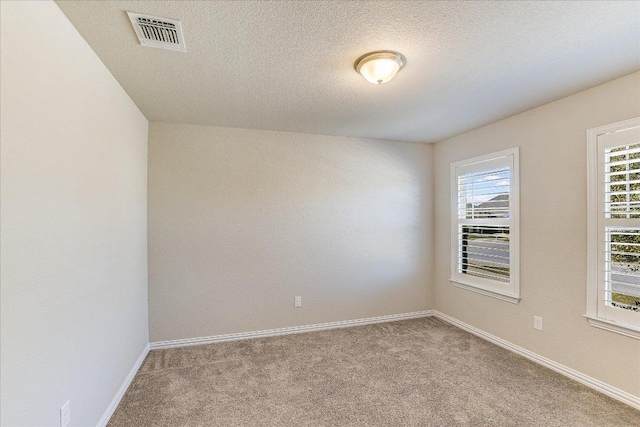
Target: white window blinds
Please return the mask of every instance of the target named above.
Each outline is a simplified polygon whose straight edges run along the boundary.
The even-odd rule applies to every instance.
[[[605,304],[617,308],[632,311],[640,311],[640,141],[630,140],[631,144],[615,145],[604,148],[604,225],[604,248],[603,295]],[[620,138],[603,138],[611,143],[621,142]]]
[[[589,201],[588,282],[587,315],[592,325],[640,339],[640,119],[632,119],[627,121],[588,130],[589,172]]]
[[[499,169],[458,175],[458,200],[459,214],[458,241],[460,248],[458,252],[458,272],[464,274],[505,282],[509,281],[510,276],[509,253],[509,234],[510,230],[509,221],[510,178],[511,172],[509,168]],[[484,220],[492,218],[499,220],[490,222]]]
[[[517,257],[514,238],[517,234],[516,226],[517,222],[517,149],[452,164],[452,282],[462,287],[471,287],[493,294],[498,294],[516,303],[519,296],[517,277]]]

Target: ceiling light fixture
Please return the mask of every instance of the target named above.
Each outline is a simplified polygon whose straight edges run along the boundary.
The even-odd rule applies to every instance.
[[[360,74],[368,81],[374,84],[381,84],[389,81],[406,65],[406,58],[400,53],[392,51],[374,51],[366,54],[357,59],[354,65],[355,70]]]

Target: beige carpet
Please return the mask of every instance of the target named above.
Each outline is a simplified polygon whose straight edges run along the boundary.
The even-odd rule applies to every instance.
[[[574,426],[587,427],[640,426],[640,412],[499,347],[434,318],[426,318],[318,332],[154,351],[150,353],[111,420],[109,426],[473,426]]]

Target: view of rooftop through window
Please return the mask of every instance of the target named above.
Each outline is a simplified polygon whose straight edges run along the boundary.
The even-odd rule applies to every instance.
[[[458,265],[458,272],[501,282],[510,282],[510,252],[509,226],[502,224],[492,224],[487,220],[485,224],[460,224],[459,235],[461,252]],[[458,200],[459,218],[475,220],[497,218],[509,218],[510,206],[510,168],[501,168],[462,175],[458,177]]]
[[[479,218],[509,218],[510,173],[508,167],[494,170],[485,171],[463,175],[458,178],[460,219],[466,218],[468,219]]]

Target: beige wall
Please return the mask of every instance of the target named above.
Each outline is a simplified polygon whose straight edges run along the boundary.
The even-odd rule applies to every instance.
[[[147,121],[54,2],[1,2],[1,7],[1,242],[1,322],[1,425],[6,426],[59,426],[59,408],[70,399],[72,426],[95,426],[148,342],[146,276],[146,197]]]
[[[640,115],[640,72],[625,77],[461,135],[436,144],[434,152],[435,184],[435,305],[436,309],[483,330],[635,395],[640,395],[640,341],[591,327],[583,316],[586,308],[586,259],[587,225],[586,202],[586,129]],[[520,145],[521,219],[521,302],[517,305],[456,288],[449,283],[450,259],[450,163]],[[543,316],[544,332],[533,330],[533,315]]]
[[[431,147],[427,145],[267,131],[222,128],[151,122],[149,137],[149,299],[150,341],[159,341],[327,322],[431,309]],[[303,308],[294,308],[293,301],[296,295],[303,297]]]

